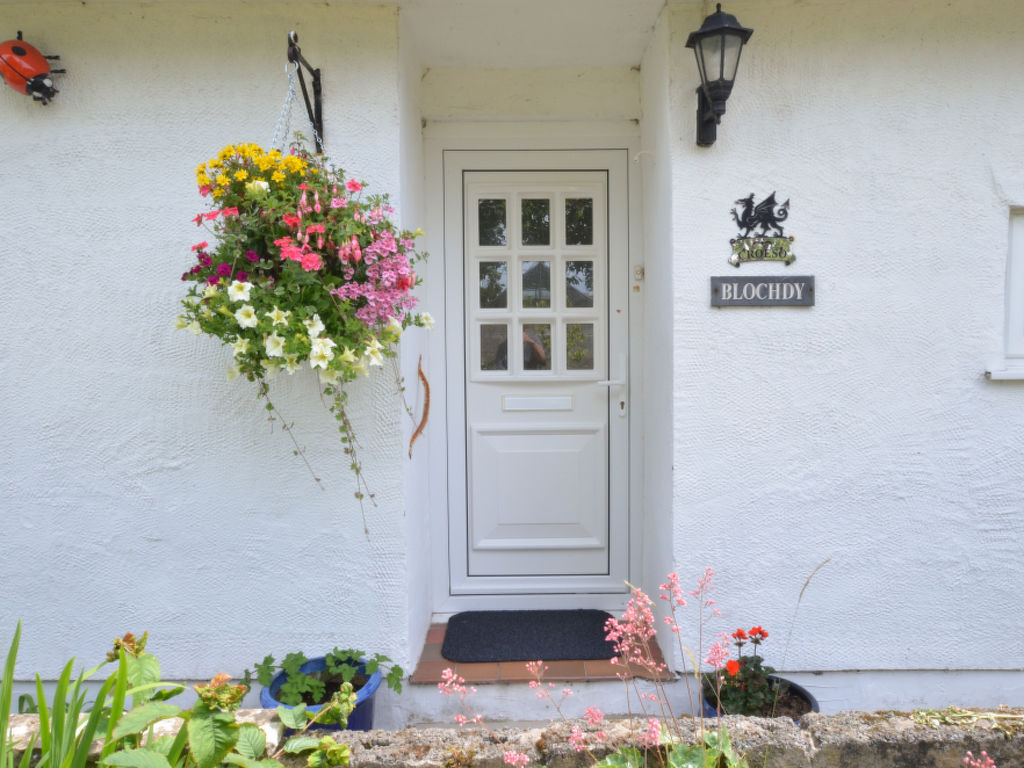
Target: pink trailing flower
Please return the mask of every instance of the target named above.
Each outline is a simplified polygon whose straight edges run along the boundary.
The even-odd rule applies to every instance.
[[[603,723],[605,716],[603,712],[595,706],[589,706],[584,713],[584,718],[587,722],[589,724],[593,726],[598,726]]]
[[[985,751],[982,751],[979,758],[975,758],[972,752],[968,751],[963,761],[968,768],[997,768],[996,763],[989,757]]]
[[[660,722],[657,718],[651,717],[648,720],[648,726],[644,733],[639,736],[638,740],[647,747],[656,747],[660,744],[661,730],[661,726]]]
[[[505,764],[519,768],[524,768],[530,763],[530,759],[524,752],[510,751],[505,751],[503,760]]]

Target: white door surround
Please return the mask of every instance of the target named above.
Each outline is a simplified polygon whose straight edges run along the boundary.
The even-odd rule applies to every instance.
[[[630,384],[640,367],[638,265],[638,188],[633,137],[595,147],[529,149],[521,145],[492,150],[490,140],[427,138],[428,225],[443,236],[431,238],[429,280],[443,280],[443,370],[434,363],[432,426],[446,433],[430,441],[434,613],[479,608],[558,607],[620,608],[640,562],[639,407]],[[576,219],[590,227],[582,236]]]

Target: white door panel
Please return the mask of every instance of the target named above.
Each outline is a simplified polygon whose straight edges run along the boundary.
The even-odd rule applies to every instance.
[[[627,393],[628,269],[624,175],[596,163],[594,167],[569,170],[479,170],[469,167],[446,169],[446,222],[459,223],[458,233],[446,229],[446,265],[458,270],[464,359],[449,372],[450,392],[462,393],[461,419],[450,419],[450,455],[463,475],[449,474],[451,594],[530,594],[561,591],[622,592],[628,568],[628,443]]]

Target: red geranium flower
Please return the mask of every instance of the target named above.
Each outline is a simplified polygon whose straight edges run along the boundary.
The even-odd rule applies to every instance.
[[[730,676],[734,676],[738,674],[740,670],[740,663],[736,660],[729,660],[726,664],[726,671]]]
[[[735,631],[732,636],[735,640],[744,641],[748,639],[747,633],[741,628]]]
[[[765,640],[770,635],[758,625],[749,629],[749,636],[752,642],[756,643]]]

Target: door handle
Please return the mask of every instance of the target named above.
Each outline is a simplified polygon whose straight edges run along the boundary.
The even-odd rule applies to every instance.
[[[607,387],[610,391],[613,387],[620,390],[626,386],[626,381],[627,371],[625,354],[619,354],[619,364],[618,369],[621,373],[622,378],[601,380],[594,383],[597,385]],[[619,417],[626,417],[627,398],[625,395],[621,395],[615,410]]]
[[[595,382],[596,385],[610,387],[619,387],[625,384],[624,380],[614,379],[616,380],[603,380]]]

